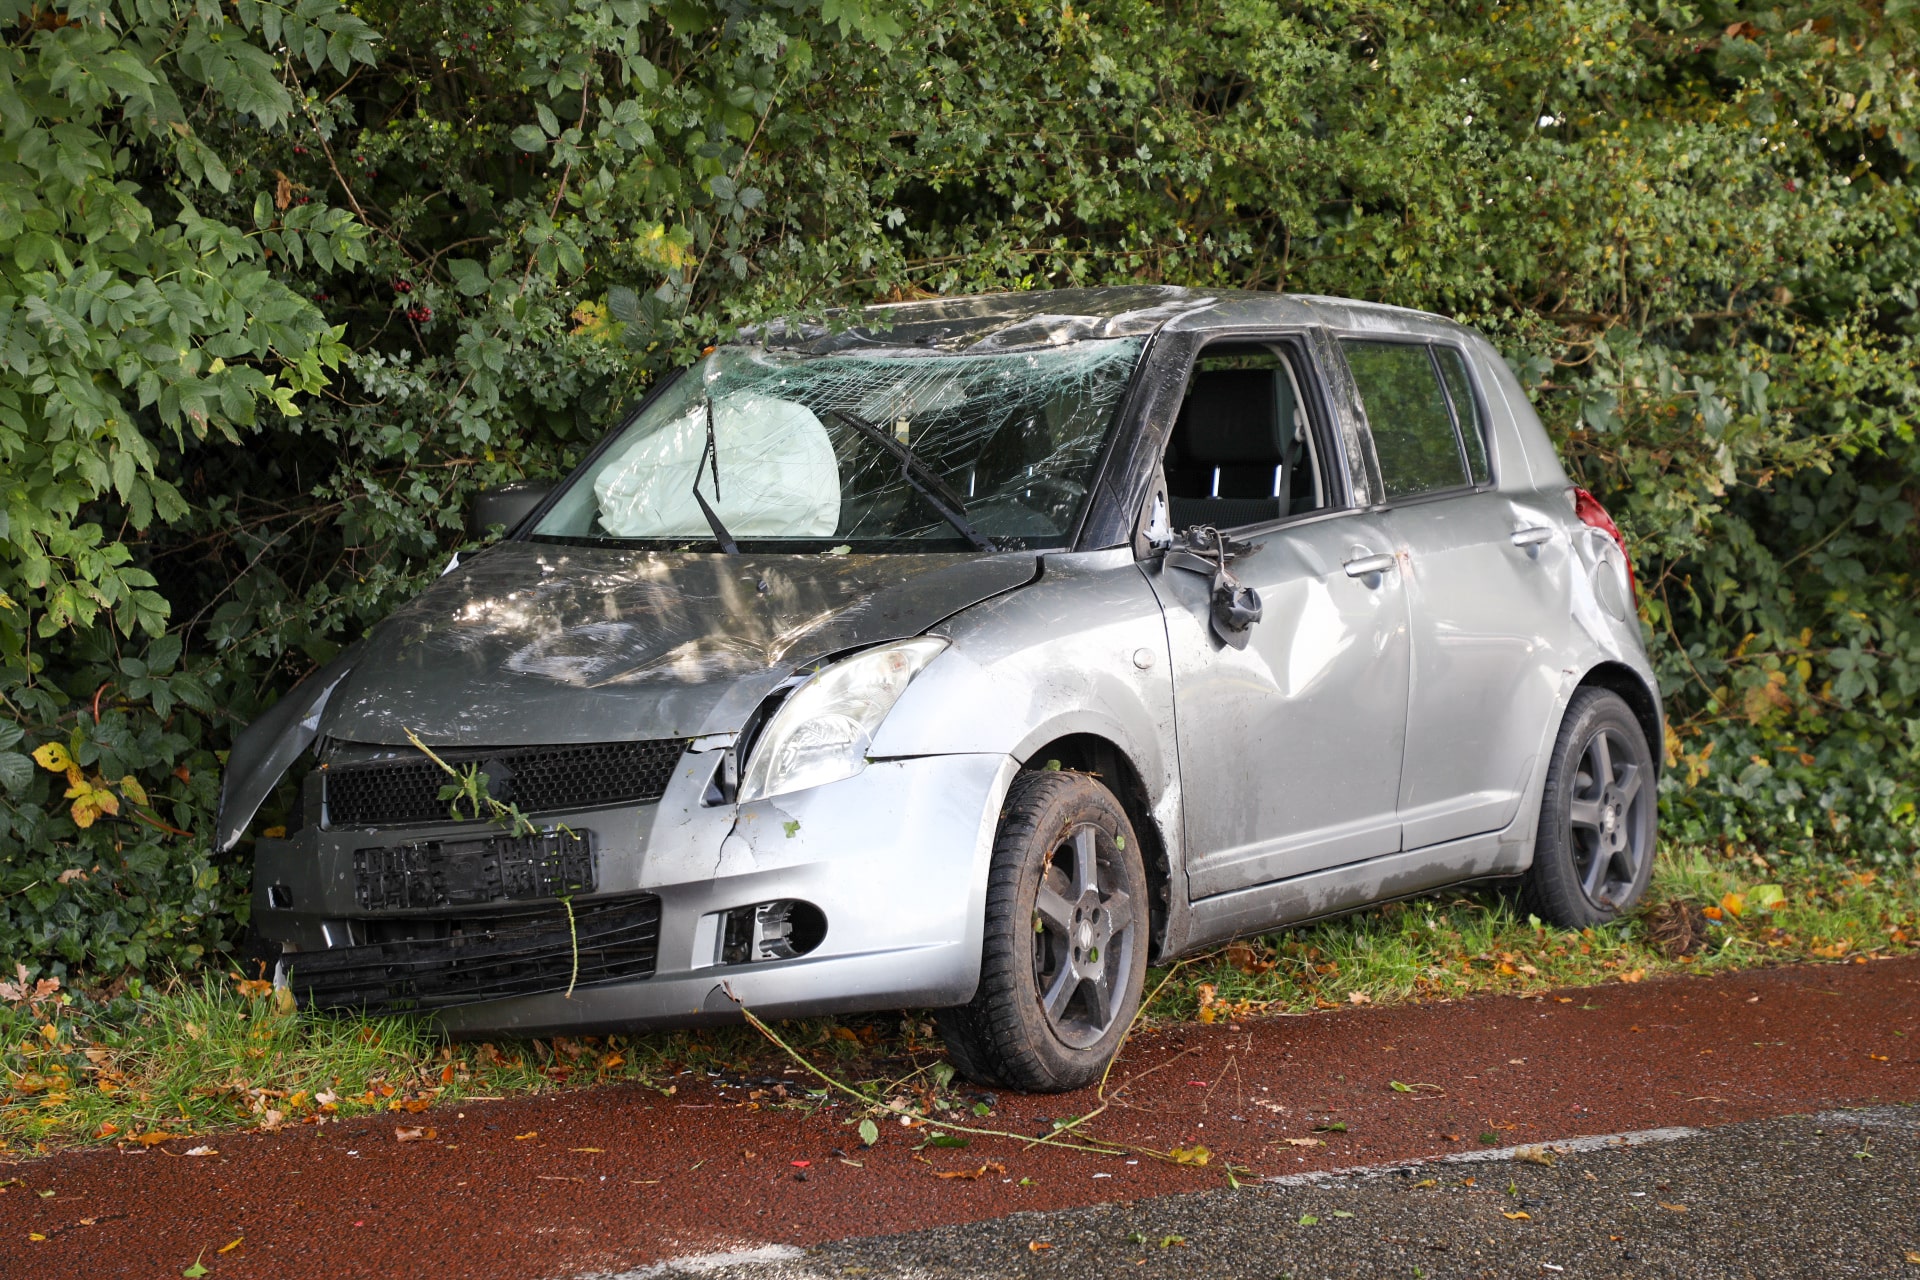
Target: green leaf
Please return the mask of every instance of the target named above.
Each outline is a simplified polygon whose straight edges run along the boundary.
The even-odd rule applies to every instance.
[[[11,751],[0,751],[0,785],[10,794],[18,794],[31,785],[35,777],[33,762],[26,755]]]
[[[455,258],[448,261],[447,265],[457,291],[466,296],[477,296],[487,292],[491,283],[483,265],[473,259]]]
[[[870,1147],[877,1143],[879,1136],[879,1129],[876,1123],[870,1118],[861,1120],[858,1126],[858,1134],[863,1145]]]
[[[522,125],[515,128],[510,135],[510,139],[516,147],[529,152],[538,152],[544,150],[547,144],[547,137],[536,125]]]

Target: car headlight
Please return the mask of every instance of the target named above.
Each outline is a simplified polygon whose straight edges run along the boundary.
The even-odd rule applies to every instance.
[[[864,769],[873,736],[914,677],[949,644],[942,637],[922,637],[878,646],[821,669],[794,690],[765,726],[752,750],[739,787],[738,799],[743,802],[800,790],[851,777]]]

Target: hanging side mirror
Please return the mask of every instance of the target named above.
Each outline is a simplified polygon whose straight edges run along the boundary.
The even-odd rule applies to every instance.
[[[544,482],[521,481],[481,491],[473,496],[469,509],[468,534],[475,538],[486,538],[494,526],[502,526],[509,534],[521,523],[551,494],[554,485]]]
[[[1211,526],[1193,526],[1177,536],[1165,556],[1164,566],[1202,574],[1211,578],[1209,618],[1212,634],[1224,645],[1239,649],[1247,647],[1252,627],[1262,618],[1262,603],[1257,591],[1238,582],[1227,568],[1228,561],[1250,549],[1246,544],[1236,543]]]

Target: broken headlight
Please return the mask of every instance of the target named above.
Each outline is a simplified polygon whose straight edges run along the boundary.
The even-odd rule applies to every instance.
[[[949,644],[943,637],[922,637],[878,646],[823,669],[797,687],[770,719],[753,747],[741,781],[738,799],[743,802],[804,789],[851,777],[864,769],[872,737],[913,678]]]

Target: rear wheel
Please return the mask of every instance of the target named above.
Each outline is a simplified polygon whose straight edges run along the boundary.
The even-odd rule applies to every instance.
[[[1530,911],[1558,927],[1582,928],[1609,922],[1633,907],[1644,893],[1652,873],[1656,838],[1657,774],[1645,734],[1629,707],[1616,693],[1589,687],[1578,692],[1570,703],[1549,765],[1533,863],[1523,882],[1522,901]]]
[[[1063,1091],[1092,1083],[1106,1069],[1139,1005],[1148,952],[1147,884],[1135,834],[1117,798],[1091,776],[1068,772],[1038,772],[1019,775],[1009,791],[989,873],[981,980],[972,1002],[939,1014],[940,1030],[958,1070],[978,1082],[1037,1092]]]

